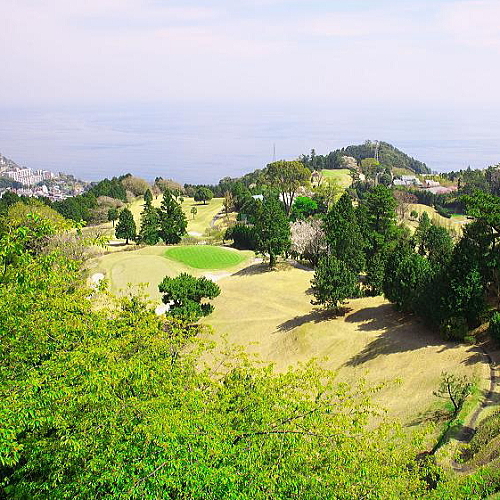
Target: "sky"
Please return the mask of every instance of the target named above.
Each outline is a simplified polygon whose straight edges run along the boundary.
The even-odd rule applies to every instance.
[[[500,112],[500,22],[500,0],[155,0],[0,0],[1,23],[0,32],[0,110],[5,116],[32,110],[66,111],[69,116],[75,116],[72,110],[140,109],[146,107],[213,105],[229,113],[243,109],[349,109],[356,110],[382,108],[422,113],[440,108],[474,114],[474,119],[481,121],[481,113]],[[23,151],[3,141],[0,134],[0,152],[23,155]]]

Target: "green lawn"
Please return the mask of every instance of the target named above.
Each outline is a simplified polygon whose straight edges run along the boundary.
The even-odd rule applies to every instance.
[[[194,245],[190,246],[182,246],[172,247],[166,250],[164,255],[168,258],[197,269],[206,269],[208,270],[223,269],[237,265],[244,261],[246,256],[238,252],[219,247],[206,245]]]
[[[325,178],[326,180],[331,181],[337,182],[341,187],[346,188],[350,187],[352,180],[349,169],[337,169],[331,170],[325,169],[320,172]]]

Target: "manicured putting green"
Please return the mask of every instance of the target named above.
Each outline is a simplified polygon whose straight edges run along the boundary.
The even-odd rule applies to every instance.
[[[193,245],[191,246],[182,246],[172,247],[166,250],[165,255],[168,258],[182,263],[194,268],[201,269],[223,269],[234,266],[242,262],[246,259],[245,255],[241,254],[237,251],[230,250],[215,246],[203,245]]]

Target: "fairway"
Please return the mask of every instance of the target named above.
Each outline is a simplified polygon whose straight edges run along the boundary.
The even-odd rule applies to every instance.
[[[225,269],[239,264],[245,260],[245,256],[235,251],[219,247],[206,245],[193,245],[191,246],[181,246],[168,248],[165,253],[166,257],[197,269],[211,269],[209,270]]]
[[[328,182],[336,182],[340,187],[347,188],[351,186],[352,180],[349,169],[337,169],[333,170],[325,169],[320,172]]]

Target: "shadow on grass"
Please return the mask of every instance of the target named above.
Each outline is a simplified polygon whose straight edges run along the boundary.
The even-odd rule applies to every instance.
[[[430,410],[426,412],[421,413],[414,419],[405,426],[409,427],[418,426],[422,424],[433,423],[441,423],[446,421],[450,419],[451,414],[449,410],[443,409],[436,410]]]
[[[386,355],[416,350],[430,346],[441,346],[441,351],[456,347],[457,343],[446,342],[417,322],[413,316],[403,314],[397,311],[389,304],[383,304],[379,306],[363,309],[348,316],[344,321],[352,323],[359,323],[358,332],[381,332],[378,336],[365,346],[361,351],[346,362],[344,366],[359,366],[382,355]]]
[[[242,277],[243,276],[249,276],[261,274],[268,272],[272,272],[267,263],[256,263],[258,264],[253,264],[233,274],[232,276]]]
[[[351,309],[346,307],[342,307],[336,312],[325,310],[316,309],[307,314],[301,316],[297,316],[278,325],[277,330],[279,332],[285,332],[290,331],[307,323],[312,323],[310,322],[318,323],[333,320],[348,313]]]

